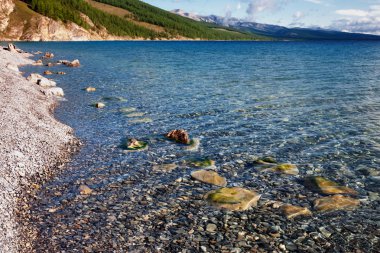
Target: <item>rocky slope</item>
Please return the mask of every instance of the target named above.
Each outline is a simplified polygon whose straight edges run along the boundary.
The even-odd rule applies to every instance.
[[[108,40],[129,39],[127,38],[122,38],[110,35],[105,28],[97,29],[93,29],[89,31],[81,27],[74,23],[70,22],[65,23],[48,18],[37,13],[28,8],[27,4],[18,0],[0,0],[0,40],[5,41],[11,40],[14,41],[65,41],[102,40]],[[91,26],[93,25],[91,21],[87,16],[83,15],[82,18]]]

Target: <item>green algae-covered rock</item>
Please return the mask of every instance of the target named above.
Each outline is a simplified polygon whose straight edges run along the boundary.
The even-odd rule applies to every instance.
[[[137,139],[131,138],[133,139],[129,139],[126,145],[123,146],[126,147],[126,150],[131,151],[135,151],[144,150],[148,148],[148,143],[143,141],[138,141]]]
[[[258,159],[253,162],[256,164],[262,165],[271,164],[276,164],[277,162],[273,157],[267,156],[265,157],[263,157]]]
[[[241,211],[246,210],[252,206],[256,206],[259,199],[261,195],[257,194],[256,192],[252,191],[242,188],[236,187],[230,188],[221,188],[217,190],[211,191],[206,194],[204,198],[212,205],[216,207],[233,211]]]
[[[213,171],[203,170],[199,170],[191,173],[191,176],[192,178],[201,182],[210,184],[218,186],[225,187],[227,184],[226,178],[220,176],[217,172]]]
[[[314,207],[317,211],[324,212],[339,210],[350,210],[355,208],[360,205],[360,201],[356,199],[347,196],[339,195],[332,195],[334,196],[330,196],[317,199],[314,202]]]
[[[191,166],[198,167],[200,167],[205,168],[215,166],[215,161],[210,159],[206,159],[202,160],[194,160],[187,163]]]
[[[320,193],[328,195],[341,194],[358,195],[357,191],[345,186],[342,186],[332,181],[327,179],[320,176],[311,176],[304,179],[305,186],[314,191],[320,192]]]
[[[283,174],[294,175],[298,175],[299,173],[299,171],[296,165],[290,164],[280,164],[268,169],[274,172],[282,173]]]

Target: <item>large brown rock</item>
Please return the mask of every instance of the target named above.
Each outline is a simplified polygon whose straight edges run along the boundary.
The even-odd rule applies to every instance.
[[[221,188],[217,190],[211,191],[206,194],[204,198],[212,205],[216,207],[233,211],[241,211],[246,210],[252,206],[256,206],[258,200],[262,197],[258,193],[245,189],[237,187],[230,188]]]
[[[317,211],[324,212],[337,210],[348,209],[353,209],[357,207],[360,203],[360,201],[356,199],[347,196],[339,195],[333,195],[335,196],[330,196],[317,199],[314,202],[314,207]]]
[[[304,182],[306,187],[310,188],[311,190],[319,192],[323,194],[330,195],[337,194],[341,194],[358,195],[357,191],[345,186],[342,186],[332,181],[327,179],[320,176],[312,176],[305,178]]]
[[[218,186],[225,187],[227,184],[226,178],[220,176],[217,172],[213,171],[205,170],[199,170],[191,173],[191,176],[192,178],[201,182],[210,184]]]
[[[174,140],[177,142],[184,144],[190,144],[190,139],[188,134],[185,130],[181,129],[171,130],[168,134],[166,134],[167,139],[168,138]]]

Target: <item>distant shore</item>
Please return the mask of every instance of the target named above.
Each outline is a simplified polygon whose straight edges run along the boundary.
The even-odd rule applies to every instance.
[[[20,251],[19,243],[23,235],[17,222],[17,216],[18,204],[28,190],[40,187],[36,183],[44,181],[58,165],[68,160],[78,144],[71,128],[59,122],[53,117],[52,113],[57,103],[57,99],[53,96],[44,94],[44,88],[25,79],[17,67],[21,65],[32,64],[31,54],[5,50],[1,46],[0,51],[0,100],[2,104],[0,111],[0,138],[1,142],[0,153],[0,190],[1,194],[0,203],[0,253],[11,253]]]

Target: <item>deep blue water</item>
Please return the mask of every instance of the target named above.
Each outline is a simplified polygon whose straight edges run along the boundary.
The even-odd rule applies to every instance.
[[[336,175],[353,173],[360,168],[379,168],[380,161],[380,44],[375,42],[72,42],[68,43],[19,43],[20,47],[28,51],[52,51],[56,56],[53,60],[64,59],[72,60],[78,58],[82,65],[79,69],[62,66],[52,67],[53,71],[66,71],[67,75],[53,77],[65,91],[67,101],[62,102],[55,112],[57,118],[75,129],[75,134],[87,144],[67,167],[86,174],[96,167],[131,164],[137,167],[152,163],[177,162],[196,156],[209,157],[217,161],[217,165],[243,160],[250,156],[272,155],[281,161],[299,164],[301,174],[318,173]],[[196,152],[186,151],[181,147],[151,137],[178,128],[184,128],[194,137],[202,139],[200,149]],[[124,137],[134,137],[151,141],[149,149],[143,152],[125,154],[119,146]],[[129,117],[119,110],[125,107],[136,107],[136,112],[145,113],[142,118],[152,119],[151,123],[133,123],[138,117]],[[90,106],[93,102],[104,101],[104,97],[123,97],[126,101],[106,101],[106,109],[96,109]],[[47,67],[26,67],[25,71],[43,72]],[[97,92],[87,93],[81,89],[89,86],[97,87]]]

